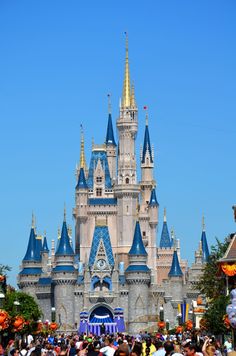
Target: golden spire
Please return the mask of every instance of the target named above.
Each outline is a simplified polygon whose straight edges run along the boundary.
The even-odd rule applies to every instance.
[[[81,125],[81,140],[80,155],[80,168],[83,168],[85,171],[86,167],[85,155],[84,148],[84,136],[82,124]]]
[[[122,103],[123,107],[130,107],[131,102],[130,83],[129,63],[128,52],[128,36],[127,32],[125,32],[126,38],[126,49],[125,68],[125,74],[123,88],[123,94]]]
[[[164,208],[164,222],[166,222],[167,221],[166,216],[166,208]]]
[[[131,105],[132,107],[136,107],[135,94],[134,82],[133,84],[132,82],[131,91]]]
[[[111,114],[111,94],[109,94],[107,95],[108,99],[108,114]]]
[[[59,240],[61,236],[61,233],[60,226],[57,231],[58,239]]]
[[[205,231],[205,219],[203,214],[202,221],[202,230]]]

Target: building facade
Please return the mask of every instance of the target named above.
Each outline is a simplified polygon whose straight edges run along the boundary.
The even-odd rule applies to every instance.
[[[198,279],[209,254],[204,225],[199,247],[195,254],[195,263],[189,268],[185,260],[181,259],[180,242],[174,237],[174,233],[169,234],[165,212],[160,241],[157,244],[158,211],[159,207],[154,174],[154,152],[149,131],[147,114],[142,148],[139,159],[135,148],[138,129],[138,108],[136,103],[134,86],[130,86],[130,77],[128,47],[128,41],[126,40],[125,70],[122,97],[119,109],[119,116],[116,122],[118,137],[114,135],[111,111],[109,106],[107,129],[104,133],[105,143],[98,145],[93,144],[89,166],[87,168],[84,150],[84,136],[81,132],[81,142],[80,163],[76,171],[75,205],[73,212],[75,224],[75,244],[71,239],[71,233],[68,229],[65,215],[57,243],[52,242],[51,252],[49,251],[46,237],[37,236],[33,220],[27,249],[18,278],[19,288],[35,297],[41,308],[45,319],[50,318],[52,306],[56,308],[56,318],[61,330],[74,330],[99,332],[99,326],[103,321],[107,329],[112,332],[117,330],[135,333],[141,330],[155,330],[160,308],[164,308],[165,319],[169,320],[171,327],[177,323],[178,305],[183,302],[189,304],[198,297],[198,292],[192,287]],[[138,168],[141,173],[141,181],[138,180]]]

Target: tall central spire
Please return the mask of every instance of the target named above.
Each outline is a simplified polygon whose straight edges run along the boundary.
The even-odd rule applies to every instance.
[[[123,91],[122,106],[125,107],[130,107],[131,103],[131,99],[130,80],[129,64],[128,51],[128,36],[127,32],[125,32],[126,38],[126,49],[125,68],[125,74],[123,87]]]
[[[86,169],[85,153],[84,150],[84,138],[83,127],[81,123],[81,140],[80,155],[80,168]]]

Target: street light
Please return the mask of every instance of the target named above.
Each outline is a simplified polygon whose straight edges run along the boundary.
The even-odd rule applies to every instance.
[[[20,302],[17,300],[16,299],[13,303],[16,311],[16,313],[18,313],[20,308]]]
[[[177,316],[178,321],[178,325],[181,326],[182,324],[182,315],[180,312]]]
[[[57,308],[53,307],[51,309],[51,321],[54,322],[55,322],[56,318],[56,309]]]
[[[5,295],[1,290],[0,295],[0,308],[3,308],[5,299]]]
[[[159,309],[159,317],[160,321],[164,321],[164,309],[162,305]]]
[[[170,323],[169,325],[169,321],[170,320],[166,319],[166,330],[169,331]]]

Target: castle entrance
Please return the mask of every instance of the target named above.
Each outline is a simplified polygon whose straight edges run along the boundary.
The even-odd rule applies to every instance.
[[[114,317],[112,311],[105,306],[101,305],[92,310],[90,314],[88,326],[89,327],[89,331],[94,334],[99,335],[107,333],[113,333],[117,332],[117,324],[114,320]]]

